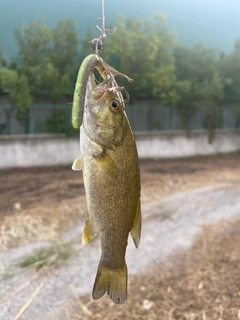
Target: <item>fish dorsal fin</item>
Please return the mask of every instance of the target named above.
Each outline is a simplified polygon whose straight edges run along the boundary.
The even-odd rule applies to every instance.
[[[88,215],[85,224],[85,225],[82,236],[82,244],[85,245],[87,243],[97,235],[97,231],[93,221],[90,216],[88,213]]]
[[[134,243],[137,249],[138,245],[139,247],[141,232],[141,213],[140,202],[140,198],[139,200],[136,212],[134,223],[132,228],[130,232]]]
[[[77,171],[81,171],[83,168],[82,160],[82,156],[81,155],[77,157],[74,161],[72,166],[72,170]]]

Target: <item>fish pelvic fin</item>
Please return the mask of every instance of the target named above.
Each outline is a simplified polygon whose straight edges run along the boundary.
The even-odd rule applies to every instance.
[[[81,171],[83,168],[83,164],[82,157],[81,155],[77,157],[74,161],[72,166],[72,170],[75,171]]]
[[[130,233],[131,235],[136,248],[138,248],[140,242],[141,232],[141,215],[140,198],[139,200],[136,212],[135,218],[132,229],[131,229]]]
[[[97,231],[95,227],[94,223],[89,214],[88,215],[85,224],[85,225],[82,236],[82,244],[84,245],[86,244],[97,235]]]
[[[127,297],[127,268],[125,260],[121,268],[113,269],[105,266],[101,259],[98,268],[97,276],[96,277],[92,294],[93,299],[97,300],[102,297],[106,292],[115,304],[123,304]]]

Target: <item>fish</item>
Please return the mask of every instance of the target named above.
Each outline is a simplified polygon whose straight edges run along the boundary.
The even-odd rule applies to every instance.
[[[72,170],[82,170],[87,203],[88,213],[82,237],[82,243],[85,244],[98,235],[101,243],[101,255],[92,293],[93,299],[97,300],[107,293],[115,304],[123,304],[127,298],[127,268],[125,256],[129,232],[137,249],[139,245],[141,232],[140,178],[139,163],[135,139],[125,111],[125,104],[123,96],[124,87],[119,87],[115,79],[115,71],[96,57],[87,58],[83,63],[84,67],[76,85],[75,92],[85,93],[84,97],[79,97],[78,102],[80,110],[76,112],[76,105],[73,114],[75,123],[80,123],[80,148],[81,154],[73,163]],[[96,83],[94,69],[98,70],[104,80],[100,83]]]

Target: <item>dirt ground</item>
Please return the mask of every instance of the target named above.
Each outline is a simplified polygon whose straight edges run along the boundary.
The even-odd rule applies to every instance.
[[[119,319],[140,320],[227,320],[240,319],[240,217],[235,217],[230,219],[206,224],[202,231],[198,235],[189,249],[172,254],[166,261],[153,265],[137,274],[129,275],[128,298],[123,306],[114,305],[107,296],[95,302],[91,302],[91,295],[76,294],[63,305],[59,301],[59,308],[42,319],[95,320],[115,320]],[[86,214],[86,209],[83,182],[81,173],[73,172],[70,167],[13,169],[0,171],[0,250],[6,251],[10,247],[34,241],[45,240],[56,240]],[[228,204],[238,201],[240,186],[240,153],[225,155],[181,159],[141,161],[140,166],[141,171],[142,203],[145,209],[180,192],[184,201],[189,202],[190,191],[209,186],[221,189],[222,194],[228,197]],[[30,315],[30,305],[22,317],[16,315],[23,304],[23,289],[16,295],[18,289],[13,284],[16,279],[10,276],[9,281],[3,283],[2,300],[6,302],[7,298],[5,291],[10,288],[15,295],[15,302],[9,300],[2,310],[6,314],[10,314],[9,309],[14,308],[15,317],[8,319],[33,319]],[[200,203],[211,211],[210,202],[203,199]],[[238,190],[235,197],[229,198],[231,191]],[[33,309],[40,308],[40,303],[36,301]],[[209,198],[216,192],[209,190]],[[39,289],[34,283],[32,290]],[[47,276],[40,281],[47,281]],[[48,288],[54,284],[48,283]],[[149,218],[145,217],[146,223]]]
[[[57,240],[61,234],[72,226],[78,221],[80,217],[86,215],[86,210],[83,181],[81,173],[72,171],[70,166],[65,167],[10,169],[4,170],[0,170],[0,250],[19,244],[37,240]],[[222,183],[227,183],[232,186],[236,185],[240,185],[240,154],[235,154],[212,156],[214,157],[200,157],[183,159],[159,160],[148,160],[140,162],[142,194],[141,199],[142,204],[146,204],[180,191],[185,191],[201,187],[207,185],[218,185]]]
[[[129,287],[129,298],[123,306],[114,305],[107,296],[102,298],[101,303],[92,303],[87,311],[83,307],[89,300],[88,296],[79,299],[78,304],[75,302],[74,306],[75,312],[70,312],[75,316],[69,319],[86,320],[98,320],[102,319],[107,320],[123,320],[127,319],[132,320],[235,320],[240,319],[240,254],[239,250],[240,244],[240,218],[229,221],[222,221],[214,225],[208,226],[195,240],[190,250],[172,255],[167,262],[149,269],[148,272],[143,272],[135,276],[130,276]]]

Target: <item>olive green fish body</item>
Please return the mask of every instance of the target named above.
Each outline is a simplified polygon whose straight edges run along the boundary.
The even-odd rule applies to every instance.
[[[125,301],[127,293],[127,270],[125,262],[125,253],[127,244],[128,234],[132,230],[136,216],[140,214],[139,202],[140,192],[139,171],[137,161],[137,154],[130,130],[127,123],[125,123],[125,131],[126,135],[121,145],[112,150],[104,151],[93,158],[90,153],[84,156],[84,151],[90,150],[94,152],[91,141],[86,136],[87,143],[82,148],[84,171],[84,182],[86,190],[86,194],[89,213],[89,217],[92,221],[95,227],[96,232],[100,237],[102,250],[102,254],[100,263],[101,269],[97,276],[93,293],[93,298],[100,298],[106,291],[113,298],[114,302],[121,303]],[[104,270],[116,290],[111,289],[111,283],[101,284],[101,273]],[[117,280],[114,277],[114,273],[111,280],[111,270],[115,271]],[[135,239],[138,246],[140,234],[139,233]],[[118,289],[118,281],[123,281],[119,285]],[[120,279],[118,274],[122,275]],[[100,290],[97,288],[100,284]],[[107,281],[103,277],[103,281]]]

